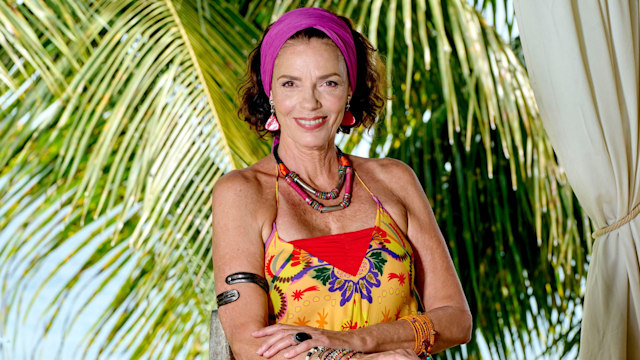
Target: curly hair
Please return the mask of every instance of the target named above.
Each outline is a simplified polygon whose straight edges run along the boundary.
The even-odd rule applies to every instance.
[[[340,19],[346,23],[351,31],[355,44],[357,59],[357,77],[355,89],[350,102],[350,110],[356,120],[355,124],[351,126],[340,126],[339,131],[348,134],[352,128],[357,127],[361,125],[368,129],[374,125],[384,107],[386,98],[384,94],[385,89],[384,79],[385,67],[377,51],[365,37],[353,28],[351,21],[345,17],[339,16]],[[262,137],[269,132],[264,127],[271,113],[271,109],[268,96],[264,93],[260,69],[260,50],[263,38],[272,26],[268,26],[264,32],[261,40],[249,55],[247,72],[239,88],[238,93],[241,102],[238,112],[239,117],[244,119]],[[314,28],[309,28],[298,31],[289,39],[331,39],[323,32]],[[271,133],[274,135],[280,132],[279,131]]]

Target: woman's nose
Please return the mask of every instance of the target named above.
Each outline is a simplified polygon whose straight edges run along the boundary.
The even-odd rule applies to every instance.
[[[321,105],[318,96],[317,90],[314,85],[313,87],[305,87],[302,92],[301,102],[300,105],[308,109],[318,109]]]

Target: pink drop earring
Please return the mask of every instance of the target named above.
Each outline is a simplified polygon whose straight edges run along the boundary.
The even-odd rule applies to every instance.
[[[271,115],[268,119],[267,123],[265,125],[265,129],[272,132],[277,131],[280,129],[280,125],[275,115],[275,108],[274,103],[272,98],[270,97],[269,101],[271,109]]]
[[[352,126],[356,123],[356,119],[355,118],[349,109],[350,109],[350,96],[346,105],[345,111],[342,122],[341,123],[342,126]]]

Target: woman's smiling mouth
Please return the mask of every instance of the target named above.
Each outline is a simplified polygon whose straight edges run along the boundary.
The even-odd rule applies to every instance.
[[[314,130],[322,126],[326,121],[327,117],[323,116],[318,116],[316,117],[296,117],[294,118],[297,124],[302,127],[308,130]]]

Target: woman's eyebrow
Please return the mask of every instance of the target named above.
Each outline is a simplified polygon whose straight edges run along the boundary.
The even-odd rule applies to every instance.
[[[276,79],[279,80],[283,79],[295,80],[299,80],[302,78],[291,75],[286,74],[282,74]],[[335,72],[327,74],[317,77],[320,79],[324,79],[329,78],[334,76],[341,77],[339,73]]]
[[[300,80],[300,78],[292,75],[283,74],[278,77],[277,80],[284,79],[296,80]]]
[[[335,76],[340,77],[342,76],[338,73],[334,72],[332,73],[326,74],[319,77],[319,79],[324,79],[329,78]]]

